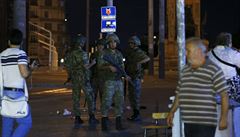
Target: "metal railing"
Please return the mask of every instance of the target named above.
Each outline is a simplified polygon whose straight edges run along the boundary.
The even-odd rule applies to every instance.
[[[31,31],[35,34],[43,38],[48,40],[50,42],[46,42],[40,39],[38,39],[38,42],[44,45],[47,45],[45,46],[41,46],[45,49],[49,51],[49,68],[52,69],[57,69],[58,67],[58,54],[55,46],[54,45],[55,42],[52,37],[52,32],[49,30],[39,25],[33,23],[33,22],[28,22],[30,26],[31,25],[39,29],[44,31],[45,32],[49,34],[47,35],[46,35],[42,33],[41,34],[38,30],[36,31]]]

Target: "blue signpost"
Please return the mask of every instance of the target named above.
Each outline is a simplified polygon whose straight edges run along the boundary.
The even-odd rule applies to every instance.
[[[116,20],[102,20],[101,27],[101,32],[115,32],[116,30]]]
[[[114,6],[105,6],[107,7],[102,7],[101,10],[101,32],[103,33],[116,32],[116,7]]]

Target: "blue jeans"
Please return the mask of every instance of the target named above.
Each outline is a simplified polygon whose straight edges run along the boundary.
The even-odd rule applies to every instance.
[[[232,114],[233,112],[233,120],[234,134],[235,136],[233,137],[240,137],[240,107],[234,107],[233,110]]]
[[[214,137],[216,128],[216,126],[212,125],[205,125],[195,124],[185,123],[184,125],[184,129],[185,137]]]
[[[129,94],[128,95],[129,99],[132,109],[139,110],[140,110],[140,105],[141,89],[141,79],[137,79],[139,78],[133,80],[133,85],[129,84],[128,89]]]
[[[31,112],[29,108],[29,112],[28,116],[27,116],[23,118],[11,118],[2,116],[2,137],[25,137],[30,130],[30,129],[32,126],[32,121]],[[14,125],[15,121],[18,125],[15,130],[14,128]]]
[[[2,116],[2,137],[25,137],[30,130],[30,129],[32,126],[32,120],[30,106],[29,107],[29,112],[27,116],[23,118],[14,118],[6,117]],[[25,94],[22,92],[4,91],[3,93],[8,96],[12,98],[17,98],[22,96]],[[14,129],[15,125],[14,127],[15,121],[18,124],[16,128]]]

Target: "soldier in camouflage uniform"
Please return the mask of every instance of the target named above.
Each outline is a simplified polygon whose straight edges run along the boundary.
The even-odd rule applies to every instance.
[[[86,38],[81,35],[79,35],[73,39],[73,44],[74,46],[72,50],[67,57],[66,61],[66,66],[71,76],[72,82],[72,92],[73,106],[73,110],[75,117],[74,128],[79,128],[83,122],[81,119],[80,106],[80,95],[81,89],[84,91],[85,97],[87,101],[88,106],[89,120],[89,124],[94,124],[98,123],[98,122],[95,117],[94,112],[94,105],[93,100],[94,96],[92,88],[90,84],[90,72],[89,68],[97,62],[94,62],[94,61],[90,64],[89,65],[89,60],[87,52],[83,51],[83,47],[86,42]]]
[[[128,95],[131,107],[133,110],[133,115],[127,119],[133,121],[137,121],[141,120],[140,113],[140,104],[141,86],[141,81],[143,77],[143,73],[142,64],[147,62],[151,59],[146,55],[147,54],[138,47],[141,45],[140,39],[136,36],[131,36],[128,42],[129,46],[126,53],[126,71],[131,78],[132,78],[133,84],[134,85],[129,84],[128,89]]]
[[[123,83],[121,76],[119,76],[117,72],[117,68],[112,65],[108,62],[102,58],[101,59],[98,65],[99,69],[101,69],[103,74],[105,78],[104,90],[102,100],[101,110],[102,112],[102,129],[103,131],[107,131],[109,127],[108,126],[108,112],[111,106],[113,98],[114,97],[115,106],[116,124],[116,128],[117,130],[121,130],[123,129],[121,121],[121,118],[123,111],[124,96]],[[109,48],[104,50],[102,57],[105,56],[110,56],[113,61],[120,66],[124,68],[123,57],[121,53],[116,48],[118,43],[119,44],[120,43],[119,39],[117,35],[113,33],[114,34],[111,34],[107,35],[106,39],[109,46]]]
[[[64,65],[66,68],[67,74],[67,79],[64,83],[64,85],[65,85],[69,84],[71,80],[70,71],[69,72],[68,67],[66,67],[66,62],[69,62],[66,60],[70,58],[68,57],[70,52],[71,52],[72,48],[72,46],[68,46],[64,48],[66,48],[66,49],[64,57]]]
[[[93,91],[95,95],[93,100],[94,102],[94,106],[95,106],[94,110],[96,110],[96,102],[98,94],[99,92],[100,100],[101,102],[102,98],[104,83],[104,77],[103,73],[99,70],[97,66],[98,64],[98,62],[104,49],[106,45],[106,40],[104,39],[99,39],[96,44],[97,48],[97,51],[96,51],[91,55],[90,60],[94,60],[94,59],[96,60],[96,64],[91,68],[91,82],[93,89]]]

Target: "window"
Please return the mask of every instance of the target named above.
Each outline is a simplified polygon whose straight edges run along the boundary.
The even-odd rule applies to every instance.
[[[29,24],[29,30],[32,31],[38,31],[37,27],[33,26],[34,25]],[[36,24],[37,26],[37,23],[33,23]]]
[[[50,23],[45,23],[45,27],[46,29],[51,30],[52,28],[52,24]]]
[[[32,11],[32,9],[29,13],[29,16],[32,18],[37,18],[38,16],[37,17],[37,12],[36,11]]]
[[[57,36],[57,41],[60,42],[62,41],[62,36]]]
[[[38,42],[37,39],[36,35],[31,35],[30,38],[30,42],[33,43],[37,43]]]
[[[63,24],[58,24],[57,28],[59,32],[60,31],[63,31]]]
[[[52,6],[52,0],[45,0],[45,6]]]
[[[36,0],[30,0],[30,5],[33,5],[37,6],[38,5],[38,1]]]
[[[64,39],[63,35],[58,35],[57,38],[57,42],[63,45],[65,42],[65,37]]]
[[[46,18],[50,18],[49,17],[48,11],[45,11],[44,13],[44,17]]]

